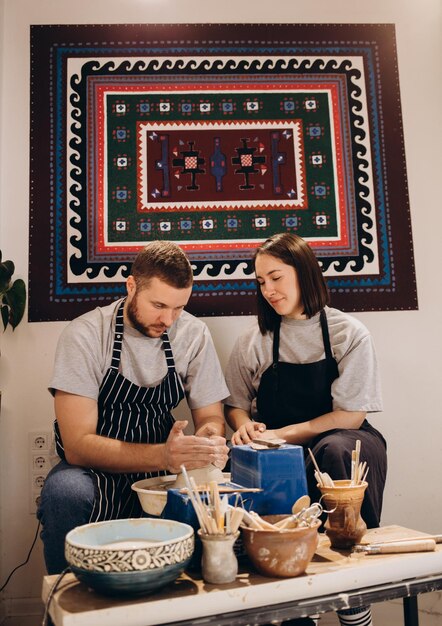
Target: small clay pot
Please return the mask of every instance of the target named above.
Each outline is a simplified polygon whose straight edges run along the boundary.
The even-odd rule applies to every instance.
[[[250,560],[259,573],[265,576],[278,577],[294,577],[303,574],[313,557],[318,544],[318,529],[321,523],[318,519],[311,527],[306,527],[283,529],[278,531],[253,529],[248,527],[241,528],[244,547]],[[273,524],[285,518],[285,515],[262,516],[263,518]]]
[[[360,514],[361,507],[364,497],[365,490],[368,484],[364,482],[360,484],[351,486],[351,480],[334,480],[335,487],[323,487],[318,485],[322,495],[321,503],[325,509],[329,511],[327,519],[324,525],[326,533],[330,540],[331,546],[335,548],[348,549],[360,542],[367,529],[366,525]]]

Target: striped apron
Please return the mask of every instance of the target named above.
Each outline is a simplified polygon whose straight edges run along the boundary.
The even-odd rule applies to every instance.
[[[162,339],[168,370],[164,379],[156,387],[140,387],[127,379],[119,372],[124,327],[123,316],[124,299],[117,312],[111,365],[106,373],[99,390],[97,435],[134,443],[165,443],[175,420],[170,411],[177,406],[184,396],[184,389],[176,371],[172,352],[166,330],[162,335]],[[90,469],[90,473],[94,480],[96,496],[90,522],[143,516],[143,512],[136,493],[131,488],[132,483],[142,479],[166,474],[166,471],[119,474]],[[56,427],[56,442],[58,455],[64,459],[64,453],[58,427]]]

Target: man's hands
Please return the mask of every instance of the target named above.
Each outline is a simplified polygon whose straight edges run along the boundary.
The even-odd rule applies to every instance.
[[[187,425],[188,421],[176,421],[172,428],[165,445],[165,461],[166,469],[175,474],[181,472],[180,467],[184,464],[187,469],[197,469],[209,464],[213,464],[221,469],[226,465],[228,456],[228,449],[225,438],[216,434],[216,429],[211,424],[207,424],[198,430],[196,435],[185,435],[183,431]]]

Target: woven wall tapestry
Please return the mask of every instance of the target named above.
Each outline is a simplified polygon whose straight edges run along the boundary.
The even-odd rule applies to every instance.
[[[31,27],[31,169],[29,321],[66,320],[123,296],[133,257],[149,241],[162,238],[176,241],[188,254],[194,267],[195,283],[188,309],[199,316],[249,314],[254,312],[255,283],[250,262],[255,247],[272,234],[287,231],[304,236],[318,256],[332,294],[332,304],[346,311],[416,309],[417,301],[402,129],[394,26],[365,24],[255,25],[44,25]]]

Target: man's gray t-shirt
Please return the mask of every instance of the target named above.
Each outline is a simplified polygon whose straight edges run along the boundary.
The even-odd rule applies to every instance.
[[[357,319],[334,308],[325,307],[329,330],[332,353],[338,364],[339,377],[332,383],[333,409],[338,410],[371,412],[382,411],[381,387],[378,366],[372,338],[366,327]],[[223,401],[227,405],[243,409],[251,414],[252,418],[259,419],[256,409],[256,397],[262,374],[272,363],[273,332],[262,336],[256,321],[236,342],[229,360],[225,374],[230,396]],[[298,320],[282,317],[280,335],[279,361],[302,364],[315,362],[325,358],[325,354],[320,322],[319,313],[310,319]]]
[[[121,300],[105,307],[97,308],[73,320],[63,331],[57,346],[53,375],[49,387],[51,392],[59,390],[97,400],[101,383],[110,366],[113,346],[116,313]],[[228,391],[210,333],[205,323],[185,311],[184,310],[168,331],[175,364],[175,368],[182,382],[190,409],[198,409],[219,401],[228,396]],[[145,336],[125,323],[120,366],[120,373],[138,386],[149,387],[158,385],[167,373],[167,365],[161,338],[151,338]]]

